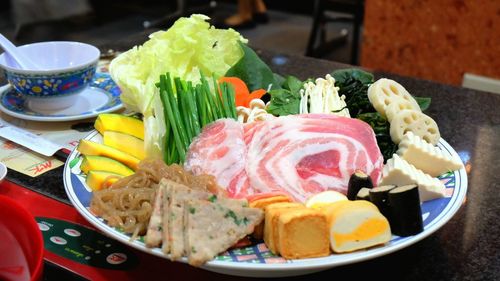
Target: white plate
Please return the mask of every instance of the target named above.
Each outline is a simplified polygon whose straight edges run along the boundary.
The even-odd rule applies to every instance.
[[[30,109],[26,103],[25,98],[14,90],[10,85],[6,85],[0,88],[0,110],[7,114],[21,119],[37,121],[51,122],[68,121],[84,119],[94,117],[101,113],[112,112],[124,107],[119,97],[121,92],[119,88],[107,73],[96,73],[93,78],[89,86],[82,92],[78,94],[74,103],[70,107],[60,110],[49,112],[38,112]]]
[[[439,177],[446,187],[446,197],[422,203],[422,213],[424,221],[424,231],[415,236],[405,237],[393,236],[390,242],[383,246],[346,254],[333,254],[327,257],[295,260],[285,260],[280,257],[272,255],[263,243],[258,244],[244,248],[230,251],[205,264],[203,268],[210,271],[232,275],[254,277],[278,277],[302,275],[323,270],[337,266],[363,261],[391,253],[413,244],[432,234],[450,220],[460,207],[465,197],[467,189],[467,172],[463,169],[448,173]],[[141,240],[131,241],[129,236],[109,226],[100,218],[93,215],[88,209],[91,197],[90,189],[85,183],[85,175],[80,172],[80,154],[74,149],[66,162],[64,170],[64,184],[68,196],[76,208],[91,224],[111,237],[137,249],[162,257],[166,257],[159,248],[148,249]],[[445,153],[459,159],[458,155],[447,142],[441,139],[438,145]],[[101,135],[94,131],[86,139],[101,142]]]

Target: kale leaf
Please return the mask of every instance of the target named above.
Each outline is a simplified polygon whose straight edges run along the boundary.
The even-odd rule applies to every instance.
[[[385,161],[391,158],[393,154],[397,151],[398,147],[392,140],[390,134],[390,123],[377,112],[370,112],[366,113],[358,114],[357,118],[367,123],[371,126],[374,131],[379,149],[380,149]]]

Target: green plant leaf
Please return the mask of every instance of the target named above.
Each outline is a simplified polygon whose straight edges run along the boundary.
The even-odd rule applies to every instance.
[[[295,114],[299,114],[300,104],[300,94],[297,92],[292,92],[287,89],[279,89],[270,91],[271,99],[270,105],[267,107],[267,111],[272,114],[277,116],[281,116]]]
[[[426,111],[429,107],[431,103],[431,98],[427,97],[414,97],[417,102],[419,106],[422,111]]]
[[[285,85],[284,83],[283,88],[288,89],[293,93],[299,93],[299,92],[303,85],[303,82],[301,81],[297,78],[293,76],[288,76],[285,80]]]
[[[366,113],[358,114],[357,118],[369,124],[372,128],[375,134],[379,148],[384,158],[384,162],[391,158],[396,151],[398,147],[392,140],[390,136],[390,123],[377,112],[370,112]]]
[[[334,71],[331,73],[332,77],[336,80],[337,83],[341,83],[341,84],[345,83],[348,79],[354,79],[359,81],[364,84],[369,84],[373,83],[374,79],[374,77],[372,74],[359,69],[353,68],[348,68],[346,69],[342,69]]]
[[[252,49],[245,44],[240,42],[240,46],[244,53],[243,57],[226,72],[225,76],[232,77],[238,77],[244,81],[251,92],[258,89],[268,89],[269,85],[273,89],[280,89],[279,76],[276,80],[274,74],[271,70],[268,65],[264,63]]]
[[[70,161],[69,166],[70,168],[74,168],[79,162],[81,159],[81,157],[76,157]]]

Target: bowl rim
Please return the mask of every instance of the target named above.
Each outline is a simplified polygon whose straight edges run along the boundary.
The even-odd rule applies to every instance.
[[[31,281],[40,279],[43,270],[44,258],[44,242],[42,234],[39,228],[35,218],[27,209],[18,202],[10,197],[2,194],[0,194],[0,204],[9,208],[14,208],[18,211],[20,216],[27,217],[29,218],[29,224],[26,225],[26,228],[30,228],[28,230],[33,232],[30,236],[32,240],[36,240],[36,244],[40,245],[34,249],[38,258],[32,272],[30,269],[30,279]]]
[[[8,171],[7,170],[7,166],[2,162],[0,162],[0,181],[1,183],[6,176]]]
[[[76,70],[78,69],[85,68],[94,64],[97,66],[101,53],[99,49],[95,46],[87,43],[75,41],[44,41],[42,42],[38,42],[26,44],[17,47],[20,48],[31,47],[36,45],[59,44],[71,44],[82,45],[94,51],[98,51],[96,57],[91,60],[87,62],[71,66],[54,69],[47,70],[41,69],[36,70],[22,69],[11,67],[4,64],[0,63],[0,67],[4,69],[6,72],[24,74],[22,75],[54,74],[63,73]],[[5,52],[0,53],[0,58],[4,58]]]

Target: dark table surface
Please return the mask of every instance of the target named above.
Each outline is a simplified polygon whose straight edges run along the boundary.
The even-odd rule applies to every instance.
[[[367,275],[386,280],[500,280],[500,160],[500,95],[465,89],[433,82],[372,71],[377,78],[386,77],[394,79],[403,85],[412,95],[433,98],[427,113],[436,120],[443,138],[465,159],[469,182],[466,201],[452,219],[432,235],[413,245],[388,255],[359,263],[337,267],[332,269],[309,275],[287,278],[295,280],[357,280]],[[322,77],[333,70],[350,66],[333,62],[291,55],[273,53],[263,50],[258,50],[259,55],[277,73],[294,75],[302,79],[313,77]],[[32,189],[66,203],[70,204],[64,190],[61,167],[36,178],[31,178],[9,170],[8,179],[25,187]],[[239,277],[227,276],[196,269],[191,269],[187,266],[179,264],[180,272],[172,270],[175,266],[168,266],[162,279],[175,280],[189,280],[189,272],[194,272],[192,277],[198,280],[223,280],[246,279]],[[145,32],[109,46],[102,46],[102,49],[126,50],[135,44],[143,42],[149,32]],[[53,265],[49,265],[45,275],[45,280],[59,280],[72,278]]]

